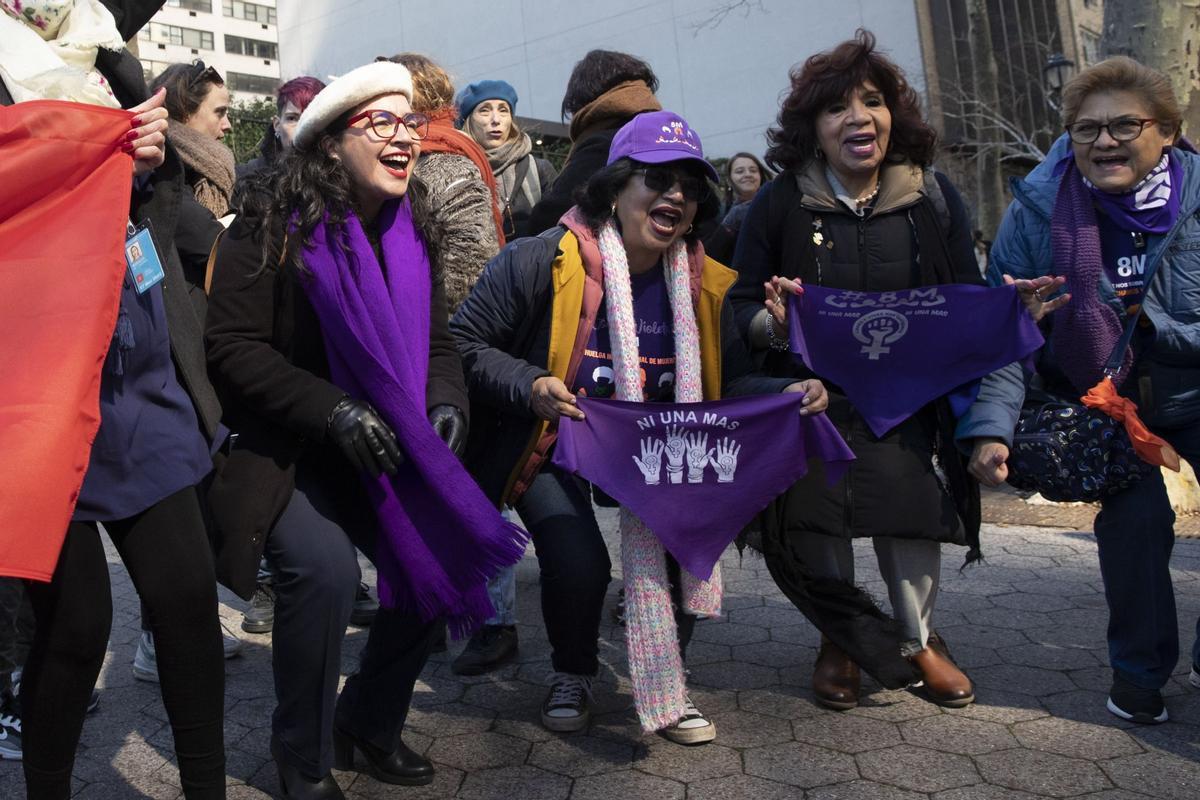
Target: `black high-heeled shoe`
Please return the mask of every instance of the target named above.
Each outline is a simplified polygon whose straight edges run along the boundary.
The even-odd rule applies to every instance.
[[[315,782],[283,758],[282,747],[274,735],[271,740],[270,750],[277,767],[281,794],[285,800],[345,800],[344,794],[330,773]]]
[[[377,780],[388,784],[417,786],[430,784],[434,778],[435,770],[429,761],[400,742],[394,751],[387,752],[335,726],[333,733],[334,763],[336,769],[365,772]],[[355,763],[355,749],[362,754],[366,762],[366,770],[359,769]]]

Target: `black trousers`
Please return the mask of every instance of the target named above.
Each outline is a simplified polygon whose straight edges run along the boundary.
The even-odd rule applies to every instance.
[[[276,572],[274,588],[276,599],[272,651],[277,707],[273,714],[273,732],[290,764],[315,780],[327,774],[333,766],[332,733],[334,725],[387,751],[393,749],[406,719],[416,679],[427,660],[439,622],[423,622],[415,615],[381,607],[371,627],[357,672],[348,678],[340,699],[336,696],[341,667],[341,649],[360,579],[356,547],[373,560],[378,528],[361,495],[335,497],[317,469],[302,462],[298,467],[295,493],[269,536],[265,551]]]
[[[223,744],[224,670],[213,562],[195,490],[188,487],[131,518],[103,523],[147,609],[155,642],[163,700],[173,733],[182,786],[188,800],[225,797],[225,760]],[[23,760],[28,796],[32,800],[56,800],[69,797],[71,773],[89,697],[102,666],[112,622],[111,590],[107,562],[96,522],[71,522],[51,583],[26,582],[36,621],[36,631],[22,680]]]
[[[557,672],[593,676],[598,672],[598,645],[599,627],[611,566],[609,555],[592,506],[588,483],[547,463],[515,506],[533,540],[539,563],[543,617],[552,649],[552,664]],[[668,553],[667,564],[681,653],[686,656],[696,617],[681,611],[679,566]]]

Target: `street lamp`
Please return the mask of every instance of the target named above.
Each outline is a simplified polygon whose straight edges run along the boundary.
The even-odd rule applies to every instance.
[[[1060,103],[1062,90],[1074,74],[1075,63],[1060,53],[1053,53],[1048,58],[1043,70],[1044,85],[1046,101],[1056,113],[1061,111]]]

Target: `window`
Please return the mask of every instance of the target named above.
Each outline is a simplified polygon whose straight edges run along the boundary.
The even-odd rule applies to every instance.
[[[277,23],[275,8],[254,3],[237,0],[223,0],[223,15],[229,17],[272,25]]]
[[[170,7],[175,7],[187,10],[203,12],[208,13],[212,13],[212,4],[211,0],[167,0],[166,5]]]
[[[272,60],[278,60],[278,47],[276,43],[241,37],[226,34],[224,37],[226,53],[243,55]]]
[[[277,78],[233,72],[228,72],[225,77],[228,88],[232,91],[251,93],[263,95],[274,95],[278,84]]]
[[[1086,29],[1080,28],[1080,53],[1083,64],[1079,65],[1082,68],[1100,61],[1101,39],[1100,35]]]
[[[162,44],[174,44],[196,49],[214,50],[213,32],[199,30],[155,22],[151,22],[149,26],[139,33],[139,38]]]

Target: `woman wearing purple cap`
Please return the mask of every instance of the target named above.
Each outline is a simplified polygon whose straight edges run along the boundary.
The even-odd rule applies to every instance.
[[[1141,418],[1195,466],[1200,455],[1200,315],[1197,311],[1200,292],[1200,160],[1189,143],[1179,138],[1182,113],[1168,77],[1126,57],[1115,57],[1083,70],[1063,91],[1063,114],[1066,130],[1040,166],[1013,186],[1014,199],[996,236],[990,274],[993,282],[1015,278],[1037,317],[1061,307],[1046,321],[1051,330],[1029,391],[1076,398],[1095,385],[1128,320],[1141,313],[1123,368],[1114,378],[1124,396],[1136,400]],[[1106,709],[1123,719],[1152,724],[1168,719],[1161,690],[1170,680],[1179,656],[1179,639],[1169,560],[1174,542],[1174,512],[1158,470],[1132,486],[1102,499],[1094,527],[1110,620],[1107,631],[1113,679]],[[1191,656],[1190,684],[1200,689],[1200,621]]]
[[[682,118],[666,111],[638,115],[615,135],[606,167],[590,179],[580,203],[564,217],[562,227],[509,244],[491,263],[450,324],[460,344],[477,419],[466,461],[492,500],[514,505],[533,537],[541,569],[542,603],[556,673],[542,712],[543,725],[554,731],[575,731],[587,726],[592,682],[598,670],[598,631],[610,569],[608,553],[594,514],[588,484],[549,463],[560,418],[582,419],[576,395],[643,402],[696,402],[728,395],[804,391],[807,414],[823,410],[826,396],[819,380],[768,379],[753,373],[726,295],[737,277],[731,270],[703,256],[698,230],[715,217],[719,206],[710,184],[717,176],[703,157],[700,139]],[[641,725],[681,744],[712,741],[716,727],[688,701],[682,674],[666,675],[654,668],[686,648],[697,613],[714,613],[719,603],[720,575],[703,582],[684,571],[655,542],[633,541],[622,513],[622,549],[629,615],[630,667]],[[644,691],[641,679],[678,688],[677,693]],[[658,639],[637,638],[640,625],[652,628]]]

